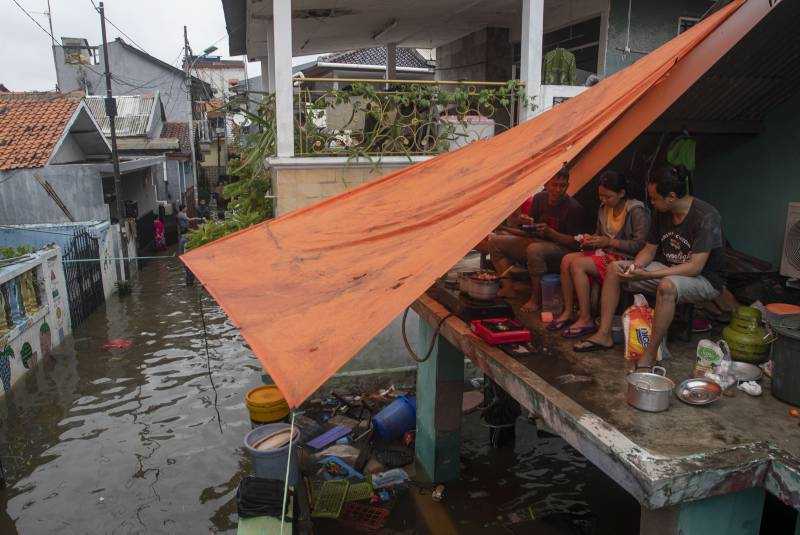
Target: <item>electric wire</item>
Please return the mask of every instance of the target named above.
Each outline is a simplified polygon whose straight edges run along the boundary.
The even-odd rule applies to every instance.
[[[198,286],[197,293],[198,303],[203,330],[203,339],[206,357],[208,377],[214,393],[214,408],[216,412],[219,429],[221,434],[223,434],[223,430],[221,421],[221,417],[218,406],[218,393],[213,379],[211,366],[207,327],[204,313],[202,292]]]
[[[129,35],[120,28],[115,24],[106,16],[105,19],[107,23],[119,31],[122,35],[126,37],[138,48],[143,52],[150,55],[146,50]],[[90,0],[91,3],[95,10],[99,13],[99,7],[95,4],[94,0]]]

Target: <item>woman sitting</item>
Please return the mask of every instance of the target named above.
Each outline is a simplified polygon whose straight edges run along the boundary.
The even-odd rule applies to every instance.
[[[584,236],[581,242],[582,251],[566,255],[561,261],[561,282],[565,310],[547,328],[552,331],[561,330],[565,338],[578,338],[595,332],[597,328],[591,316],[590,291],[591,279],[602,284],[608,266],[614,261],[633,258],[645,244],[650,227],[650,213],[641,201],[627,198],[625,177],[615,172],[606,170],[598,179],[598,196],[601,203],[598,213],[596,234]],[[577,320],[572,320],[575,294],[577,295],[579,312]]]

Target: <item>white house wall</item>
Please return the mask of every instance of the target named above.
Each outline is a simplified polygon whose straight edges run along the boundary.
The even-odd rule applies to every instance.
[[[9,394],[13,385],[29,371],[41,365],[43,359],[52,358],[52,350],[63,342],[64,338],[71,333],[71,324],[64,273],[62,265],[60,248],[54,247],[37,252],[35,259],[2,269],[0,273],[0,285],[33,269],[38,279],[40,296],[42,303],[40,309],[17,324],[11,331],[0,337],[0,376],[3,386],[0,395],[5,396]],[[23,354],[31,356],[23,360]]]

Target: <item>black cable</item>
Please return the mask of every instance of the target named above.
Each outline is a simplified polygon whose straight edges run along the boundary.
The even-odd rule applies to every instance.
[[[145,49],[130,36],[127,34],[116,25],[107,17],[105,17],[106,22],[113,27],[119,31],[122,35],[126,37],[143,52],[150,55]],[[91,3],[95,10],[99,13],[99,7],[95,4],[94,0],[90,0]]]
[[[407,307],[404,312],[402,320],[401,331],[404,344],[412,359],[418,363],[422,363],[428,360],[435,346],[436,339],[442,326],[447,319],[454,315],[453,313],[449,313],[440,320],[434,331],[427,351],[421,359],[412,348],[407,338],[406,331],[406,320],[410,307]]]
[[[214,408],[216,412],[219,428],[222,435],[223,432],[221,421],[221,416],[218,407],[218,393],[213,379],[210,360],[210,353],[208,343],[207,328],[205,320],[202,298],[202,294],[199,285],[197,289],[198,302],[202,324],[203,330],[203,338],[207,362],[208,377],[214,393]]]

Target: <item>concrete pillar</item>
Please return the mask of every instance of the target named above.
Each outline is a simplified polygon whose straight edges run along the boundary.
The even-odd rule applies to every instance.
[[[392,80],[397,79],[396,69],[397,57],[397,47],[396,43],[389,43],[387,46],[387,61],[386,74],[385,78],[388,80]]]
[[[434,348],[428,360],[418,365],[417,376],[417,428],[415,450],[418,472],[426,480],[432,482],[445,482],[458,479],[459,475],[461,437],[460,429],[462,414],[464,370],[464,355],[441,336],[437,336]],[[434,330],[425,320],[420,319],[418,352],[427,350]]]
[[[294,150],[293,91],[292,80],[292,39],[291,0],[273,0],[274,79],[276,99],[277,144],[277,157],[294,157]]]
[[[525,93],[530,103],[534,103],[540,108],[539,96],[541,91],[542,71],[543,25],[544,0],[522,0],[520,80],[526,84]],[[520,121],[526,120],[537,114],[539,110],[531,112],[529,106],[520,109]]]
[[[275,88],[274,78],[275,68],[274,41],[274,33],[272,28],[268,26],[267,33],[267,55],[261,61],[262,90],[269,93],[275,93]]]
[[[684,503],[676,506],[657,510],[642,509],[640,524],[640,535],[758,535],[760,528],[765,496],[764,488],[751,488],[742,491]]]

